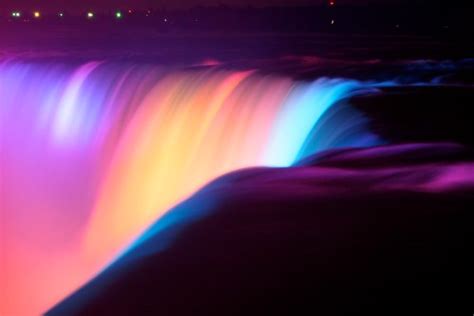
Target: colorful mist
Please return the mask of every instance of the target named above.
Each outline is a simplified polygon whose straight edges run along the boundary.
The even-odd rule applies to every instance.
[[[339,100],[364,88],[359,82],[336,79],[321,79],[310,83],[293,81],[286,78],[267,76],[251,71],[228,71],[213,67],[196,69],[168,69],[147,65],[94,62],[78,65],[5,61],[0,64],[1,225],[0,314],[31,315],[43,312],[99,272],[168,209],[217,176],[236,169],[252,166],[289,166],[296,160],[316,151],[353,141],[359,145],[371,145],[378,141],[361,127],[362,117],[352,112],[327,110]]]

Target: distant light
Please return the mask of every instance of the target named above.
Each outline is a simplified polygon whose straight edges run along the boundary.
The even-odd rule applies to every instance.
[[[94,13],[92,12],[88,12],[87,15],[88,18],[91,19],[94,17]]]
[[[17,11],[13,12],[12,11],[12,16],[17,18],[21,16],[21,13]]]
[[[115,15],[117,19],[121,19],[122,17],[122,13],[119,11],[115,13]]]
[[[335,5],[335,1],[330,1],[329,4],[330,6],[334,6]]]
[[[331,20],[331,25],[334,25],[335,24],[335,20]]]
[[[166,18],[163,19],[164,22],[168,22],[168,19]]]
[[[58,14],[59,17],[63,17],[64,15],[65,14],[61,12],[59,13]]]
[[[35,11],[33,14],[35,18],[40,18],[41,16],[40,12],[39,11]]]
[[[133,12],[133,10],[129,9],[128,12],[130,14],[134,13]]]

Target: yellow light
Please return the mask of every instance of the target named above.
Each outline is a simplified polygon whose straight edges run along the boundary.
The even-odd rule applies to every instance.
[[[89,17],[90,19],[94,17],[94,13],[92,12],[88,12],[87,15],[88,19]]]
[[[40,12],[36,11],[34,13],[34,17],[36,18],[40,18],[41,15]]]

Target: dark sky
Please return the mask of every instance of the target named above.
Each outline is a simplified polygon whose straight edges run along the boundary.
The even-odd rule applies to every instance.
[[[33,10],[56,11],[62,10],[71,11],[94,9],[98,10],[122,8],[134,8],[141,9],[167,7],[170,8],[182,8],[191,7],[199,5],[216,5],[223,4],[231,6],[245,6],[247,5],[262,6],[276,5],[283,6],[315,5],[327,3],[327,0],[0,0],[0,11],[4,12],[8,12],[12,10]],[[365,5],[369,3],[414,2],[426,2],[429,0],[336,0],[337,5],[352,4]]]
[[[306,5],[326,3],[326,0],[68,0],[0,0],[0,6],[2,9],[19,7],[33,7],[49,9],[63,7],[72,8],[76,9],[81,8],[96,8],[119,7],[134,7],[143,8],[167,6],[170,7],[190,7],[200,5],[213,5],[224,4],[232,6],[241,5],[254,5],[258,6],[275,5],[293,6],[298,5]],[[386,2],[395,0],[380,0],[376,1],[364,0],[337,0],[337,4],[351,3],[364,4],[368,2]]]

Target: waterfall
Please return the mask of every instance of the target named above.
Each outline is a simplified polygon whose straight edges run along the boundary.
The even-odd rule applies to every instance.
[[[334,107],[341,100],[367,88],[367,84],[351,80],[322,78],[311,82],[301,82],[283,77],[264,75],[256,71],[236,71],[213,67],[171,69],[167,67],[146,64],[91,62],[83,64],[36,62],[8,60],[0,62],[0,120],[1,230],[0,285],[3,298],[0,309],[28,314],[36,314],[45,310],[95,275],[165,212],[214,178],[237,169],[255,166],[286,167],[315,152],[338,146],[371,146],[380,141],[368,132],[363,115],[345,105]]]

